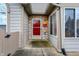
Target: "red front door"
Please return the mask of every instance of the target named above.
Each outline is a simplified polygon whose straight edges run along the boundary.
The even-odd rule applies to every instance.
[[[41,39],[41,35],[40,28],[40,18],[33,18],[32,21],[32,29],[33,27],[32,35],[32,39]]]
[[[40,35],[40,20],[33,20],[33,35]]]

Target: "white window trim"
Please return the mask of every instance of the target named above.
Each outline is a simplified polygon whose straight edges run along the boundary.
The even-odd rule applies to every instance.
[[[64,16],[64,38],[68,38],[66,39],[72,38],[79,38],[79,37],[77,37],[77,23],[76,12],[75,15],[75,37],[65,37],[65,9],[68,8],[74,9],[79,8],[79,7],[64,7],[64,14],[63,12]]]

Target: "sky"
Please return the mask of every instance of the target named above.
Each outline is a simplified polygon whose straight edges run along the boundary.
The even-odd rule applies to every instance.
[[[0,3],[0,25],[5,25],[6,23],[6,8],[5,4]],[[3,14],[3,12],[4,12],[4,13]]]

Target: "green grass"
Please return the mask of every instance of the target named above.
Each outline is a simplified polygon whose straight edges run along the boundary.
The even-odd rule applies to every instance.
[[[31,41],[32,47],[51,47],[50,43],[47,41],[37,40],[33,40],[35,41]]]

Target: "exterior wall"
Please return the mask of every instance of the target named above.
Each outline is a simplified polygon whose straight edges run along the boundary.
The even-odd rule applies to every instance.
[[[0,31],[0,55],[2,55],[3,51],[3,43],[5,32],[4,31]]]
[[[75,7],[75,8],[79,7],[79,4],[63,4],[61,7],[61,31],[62,43],[62,48],[66,48],[64,49],[68,52],[79,51],[79,46],[78,48],[79,44],[79,38],[75,37],[77,38],[73,37],[74,38],[70,37],[68,38],[66,37],[65,36],[65,20],[64,13],[65,15],[64,8],[66,7],[71,8]],[[62,26],[62,24],[63,24],[63,25]]]
[[[10,32],[19,32],[20,30],[20,23],[22,14],[21,16],[22,13],[21,6],[20,4],[10,3],[12,4],[8,4],[9,12],[8,10],[10,19],[9,23],[10,27],[9,25],[10,29],[9,27]]]
[[[20,33],[21,28],[20,30],[21,24],[22,17],[21,19],[22,14],[21,5],[19,4],[13,3],[9,3],[11,4],[7,4],[8,14],[8,18],[10,18],[6,21],[8,21],[8,29],[6,30],[10,30],[8,32],[10,33],[15,32],[19,32]],[[22,39],[18,39],[19,41],[19,48],[21,44],[21,42],[20,44],[21,40]]]
[[[12,56],[13,52],[14,54],[16,50],[20,48],[22,48],[26,46],[26,44],[28,37],[28,17],[26,13],[24,11],[23,6],[22,8],[21,4],[13,3],[8,4],[10,3],[6,4],[7,6],[7,32],[6,32],[2,30],[0,32],[0,39],[1,37],[0,42],[0,55],[8,55],[10,52]],[[8,34],[12,35],[8,38],[6,38],[4,37]]]
[[[19,32],[19,47],[22,48],[24,47],[24,44],[26,44],[26,40],[28,39],[28,17],[23,8],[21,5],[22,4],[12,3],[14,4],[10,3],[12,4],[8,4],[9,8],[8,6],[9,10],[9,18],[10,16],[9,25],[9,30],[8,28],[9,32]]]
[[[5,38],[6,34],[7,35],[4,31],[0,31],[0,39],[1,37],[0,42],[0,55],[9,55],[7,54],[11,53],[11,56],[19,47],[19,39],[18,41],[19,37],[19,32],[15,32],[10,34],[12,36],[9,38]]]
[[[21,31],[22,41],[21,39],[22,44],[21,42],[22,47],[27,47],[28,45],[28,40],[29,38],[28,33],[29,35],[28,29],[29,31],[28,24],[29,26],[28,21],[28,17],[23,8],[22,6],[22,15],[21,28],[20,27]]]
[[[15,53],[16,51],[17,49],[18,51],[19,45],[19,32],[13,32],[9,35],[11,35],[11,37],[7,39],[8,38],[4,38],[4,40],[7,40],[3,43],[7,46],[2,46],[5,47],[2,49],[5,49],[5,54],[3,55],[9,55],[7,54],[11,53],[11,55]],[[4,48],[6,47],[6,49]]]
[[[30,16],[29,21],[29,40],[33,39],[32,38],[32,19],[31,21],[32,18]]]
[[[60,41],[60,10],[57,8],[50,14],[49,19],[49,37],[50,41],[55,48],[60,52],[61,52]],[[55,36],[50,34],[50,16],[52,16],[56,11],[56,21],[57,25],[56,23],[57,27],[56,25],[57,29],[57,35]]]

